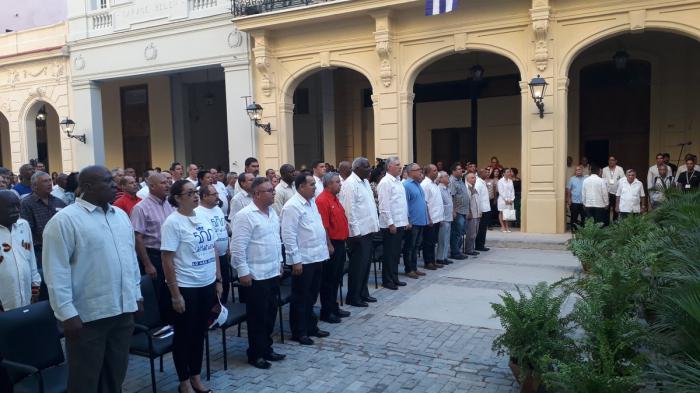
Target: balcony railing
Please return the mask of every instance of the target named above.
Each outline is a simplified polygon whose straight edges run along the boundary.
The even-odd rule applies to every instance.
[[[94,30],[99,30],[112,27],[112,15],[110,11],[105,9],[106,10],[100,10],[96,13],[91,16],[92,28]]]
[[[234,17],[253,15],[297,7],[302,7],[325,2],[334,1],[332,0],[231,0],[231,9]]]

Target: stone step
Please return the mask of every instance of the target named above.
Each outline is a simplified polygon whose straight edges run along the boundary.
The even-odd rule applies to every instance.
[[[520,232],[519,229],[512,229],[512,233],[502,233],[499,228],[495,228],[487,231],[486,240],[487,247],[512,248],[550,250],[566,250],[571,237],[571,233],[559,234],[547,234],[525,233]]]

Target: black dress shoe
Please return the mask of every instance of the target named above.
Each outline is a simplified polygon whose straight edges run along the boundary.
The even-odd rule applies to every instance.
[[[249,360],[248,363],[255,367],[259,369],[268,369],[271,367],[271,363],[262,358],[259,358],[255,360]]]
[[[371,296],[366,296],[368,297],[362,297],[362,300],[365,302],[372,303],[377,302],[377,299]]]
[[[463,254],[459,254],[455,255],[451,255],[450,258],[454,259],[459,260],[467,259],[467,256]]]
[[[338,309],[335,313],[338,317],[343,318],[349,317],[351,314],[351,312],[342,309]]]
[[[474,251],[475,252],[470,252],[466,254],[470,256],[475,256],[479,255],[479,253]]]
[[[340,323],[341,321],[340,317],[334,314],[327,314],[329,315],[322,316],[320,319],[320,320],[328,323],[335,324]]]
[[[316,332],[310,333],[310,336],[319,337],[317,338],[322,338],[330,336],[330,333],[319,329]]]
[[[398,288],[395,284],[391,283],[392,284],[386,283],[388,284],[382,284],[382,288],[383,287],[387,289],[394,290],[398,290]]]
[[[396,284],[394,285],[401,287],[399,286],[404,286],[408,285],[405,283],[407,282],[397,281],[393,283]]]
[[[285,359],[286,357],[286,355],[277,353],[273,351],[272,353],[266,356],[263,356],[264,359],[268,361],[280,361]]]
[[[351,306],[358,307],[368,307],[368,305],[365,301],[361,301],[359,302],[347,302],[345,303]]]
[[[449,265],[454,263],[454,261],[447,259],[445,259],[445,260],[441,262],[445,265]]]
[[[482,247],[484,248],[476,248],[477,252],[478,251],[486,252],[490,250],[490,248],[486,247]]]
[[[315,343],[314,342],[310,337],[306,336],[296,337],[292,336],[292,340],[295,341],[299,342],[302,345],[312,345]]]

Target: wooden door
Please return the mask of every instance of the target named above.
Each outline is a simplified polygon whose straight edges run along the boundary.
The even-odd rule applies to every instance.
[[[432,162],[442,161],[448,169],[454,162],[474,161],[470,155],[472,151],[470,144],[472,140],[470,128],[458,128],[434,129],[431,132],[432,154]]]
[[[139,85],[137,86],[122,87],[120,91],[121,97],[121,114],[122,124],[123,146],[124,165],[135,169],[138,175],[142,174],[146,169],[152,167],[150,141],[150,126],[148,92],[148,85]]]
[[[603,166],[607,165],[607,154],[615,156],[622,167],[626,169],[632,168],[643,174],[649,166],[650,106],[650,91],[651,65],[646,61],[630,60],[624,70],[617,70],[612,61],[590,65],[582,69],[580,77],[580,154],[588,156],[590,162]],[[590,150],[607,145],[608,152]]]

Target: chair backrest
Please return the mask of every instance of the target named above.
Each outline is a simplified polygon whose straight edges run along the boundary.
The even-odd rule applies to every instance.
[[[33,366],[41,370],[63,363],[65,359],[61,345],[57,322],[48,301],[42,301],[31,305],[0,313],[0,353],[4,359]]]
[[[155,288],[153,281],[148,275],[141,276],[140,287],[143,299],[144,313],[140,316],[135,318],[135,322],[152,329],[163,326],[160,314],[158,300],[156,295]]]

